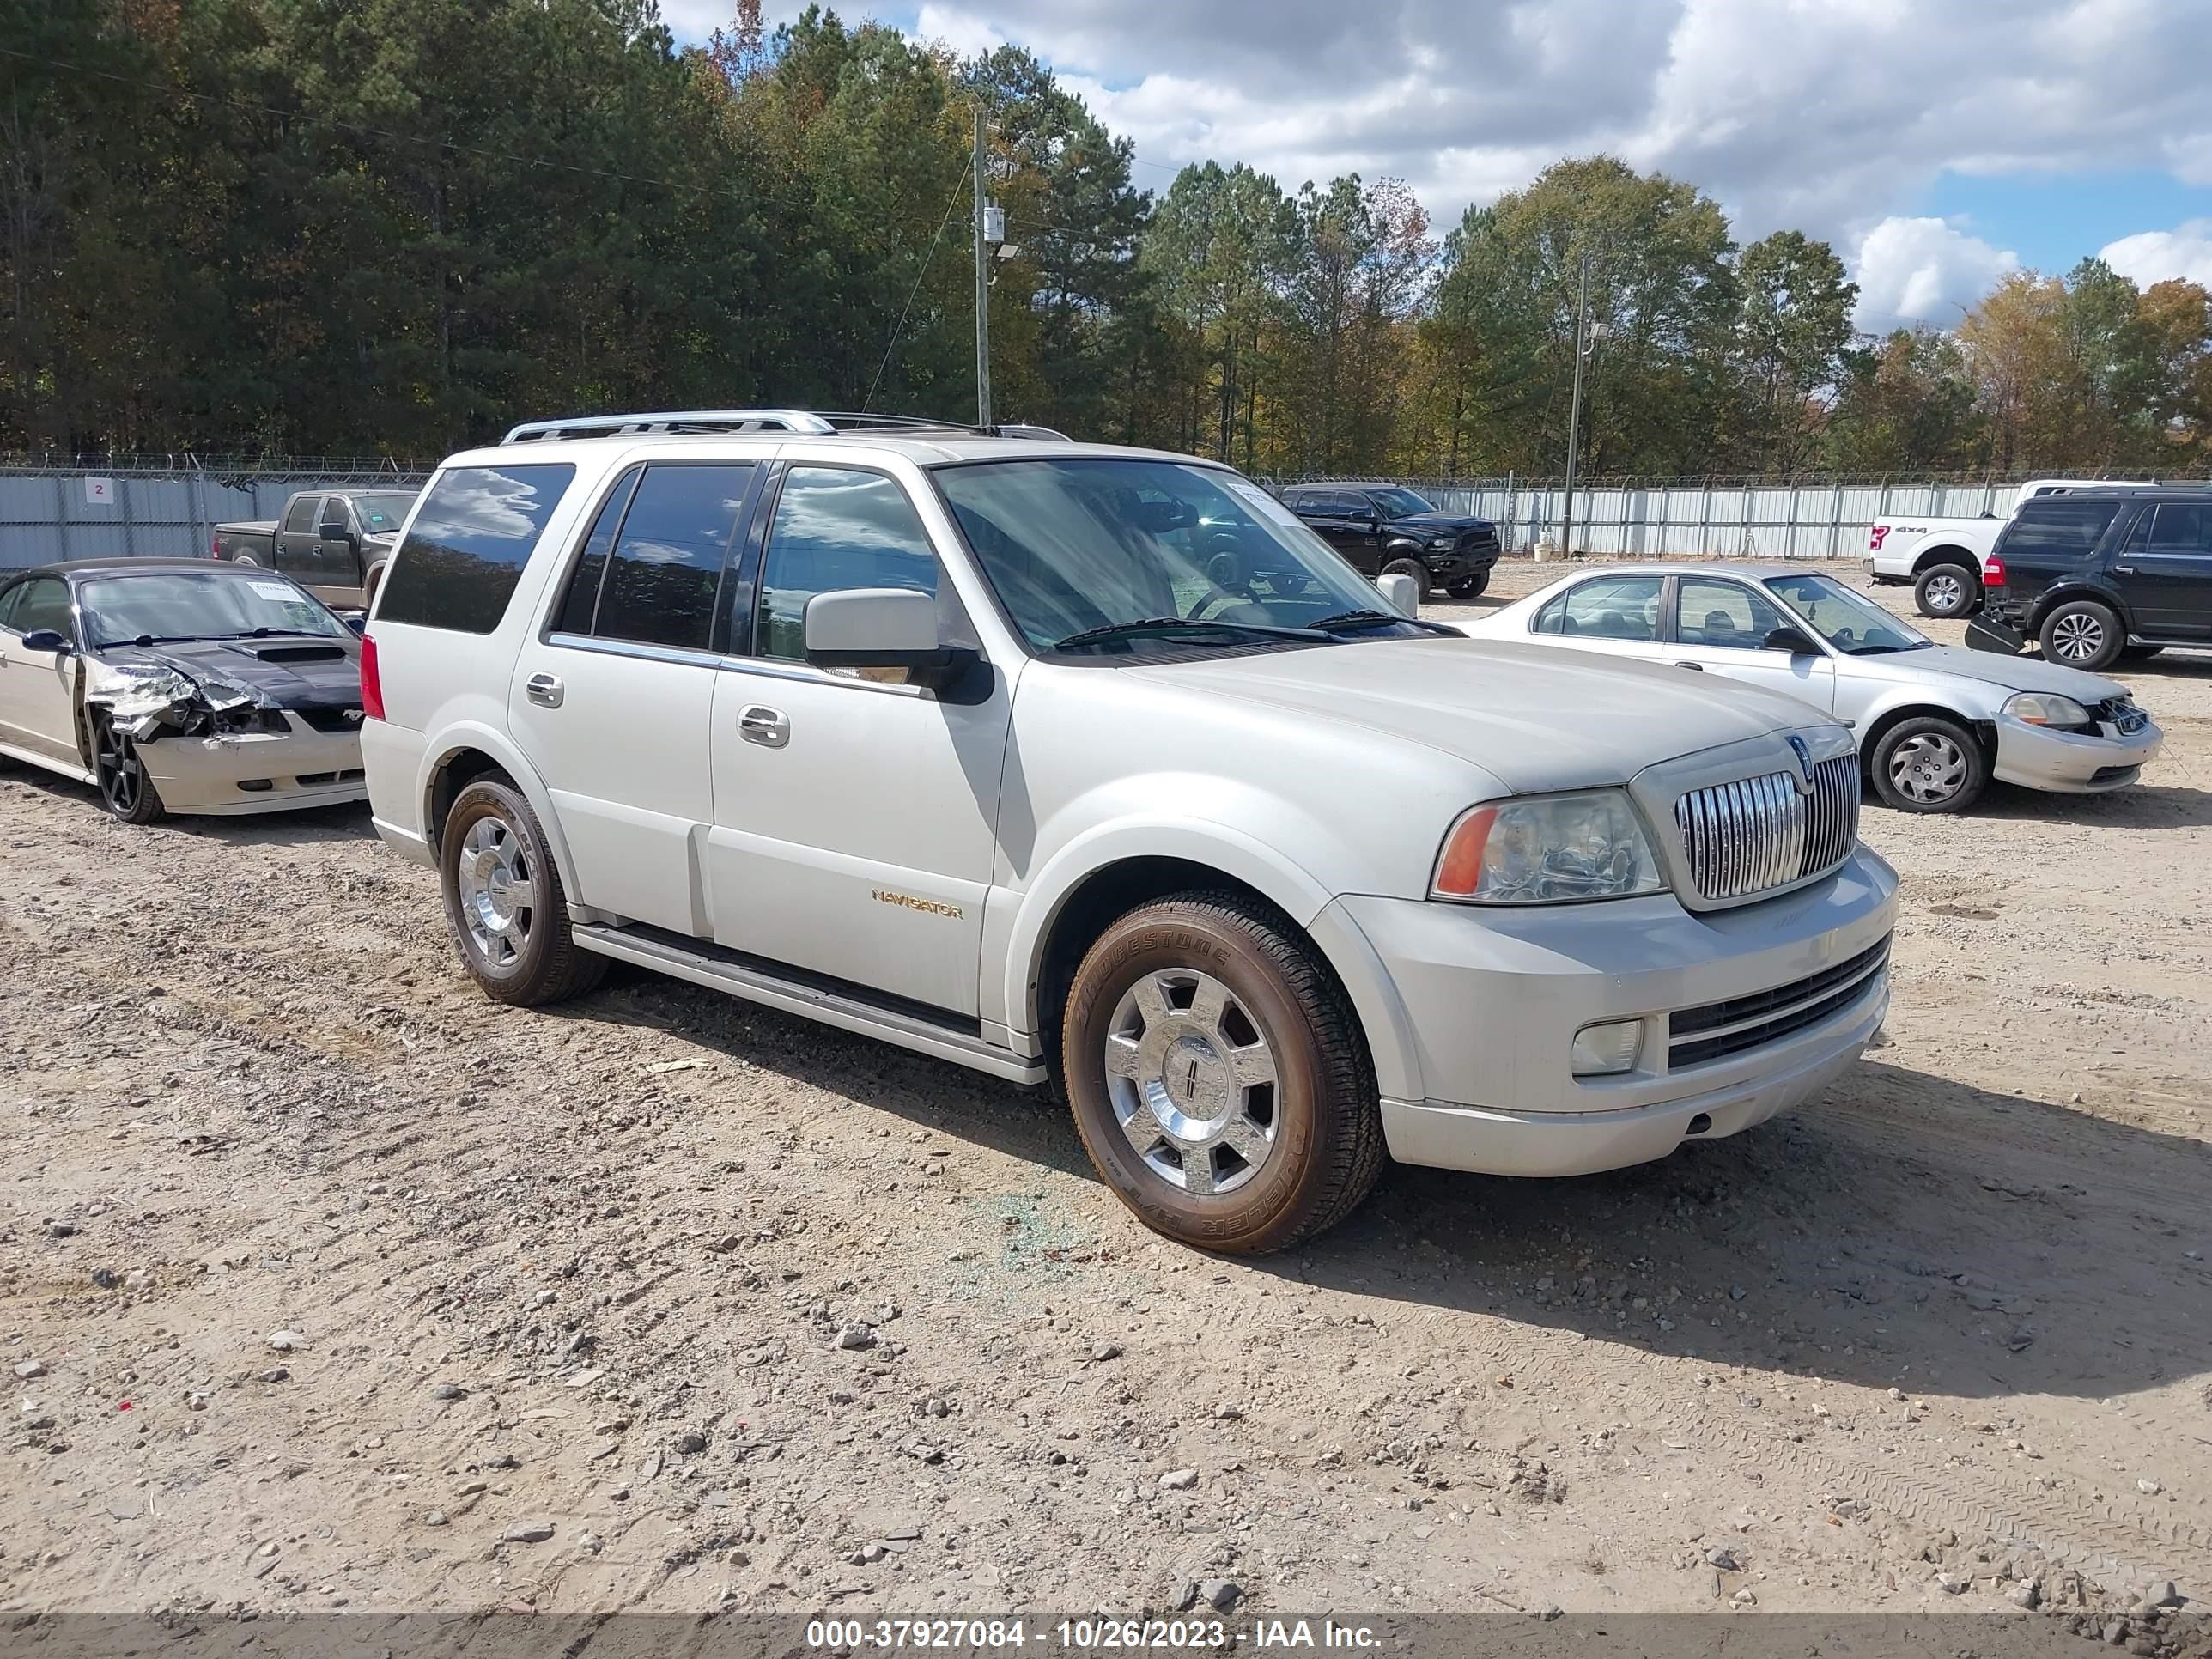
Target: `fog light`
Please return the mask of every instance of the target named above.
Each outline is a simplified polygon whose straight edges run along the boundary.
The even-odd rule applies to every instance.
[[[1572,1072],[1575,1076],[1604,1075],[1625,1073],[1633,1068],[1640,1046],[1643,1022],[1636,1019],[1591,1024],[1577,1031],[1572,1043]]]

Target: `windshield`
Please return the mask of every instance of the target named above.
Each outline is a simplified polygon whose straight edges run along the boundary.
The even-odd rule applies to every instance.
[[[1382,596],[1285,507],[1241,476],[1223,469],[1166,461],[1040,458],[942,467],[933,474],[982,569],[1018,629],[1040,651],[1102,629],[1162,619],[1298,629],[1349,612],[1382,611]],[[1159,634],[1113,639],[1117,650],[1191,649],[1196,632],[1171,626]],[[1395,635],[1417,625],[1362,632],[1361,638]]]
[[[1871,655],[1928,647],[1935,643],[1885,609],[1831,577],[1810,574],[1768,578],[1764,586],[1803,618],[1826,641],[1848,655]]]
[[[396,534],[417,496],[412,492],[371,492],[350,496],[363,533],[374,536]]]
[[[96,647],[139,640],[191,640],[252,635],[257,632],[349,638],[349,632],[327,608],[289,580],[269,574],[233,574],[212,571],[205,574],[181,572],[126,575],[85,582],[79,589],[78,599],[87,635]]]
[[[1369,490],[1367,494],[1382,506],[1383,511],[1392,519],[1437,511],[1432,504],[1411,490],[1398,486]]]

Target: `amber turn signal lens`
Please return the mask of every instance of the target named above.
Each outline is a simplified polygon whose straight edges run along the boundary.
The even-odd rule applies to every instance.
[[[1497,817],[1495,807],[1482,807],[1468,812],[1454,826],[1437,868],[1433,890],[1439,896],[1465,898],[1473,896],[1480,885],[1487,842]]]

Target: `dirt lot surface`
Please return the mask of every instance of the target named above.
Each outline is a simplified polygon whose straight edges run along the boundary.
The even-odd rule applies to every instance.
[[[18,771],[0,785],[0,1357],[12,1370],[0,1469],[0,1611],[163,1609],[1159,1610],[1235,1585],[1246,1609],[2006,1610],[2024,1603],[2104,1639],[2185,1641],[2192,1609],[2124,1617],[2150,1588],[2212,1599],[2212,657],[2126,675],[2170,738],[2141,787],[2093,800],[1998,791],[1966,818],[1912,819],[1869,806],[1864,833],[1905,878],[1888,1039],[1826,1102],[1746,1135],[1613,1176],[1547,1185],[1396,1170],[1352,1223],[1301,1253],[1255,1262],[1210,1260],[1144,1232],[1091,1176],[1066,1117],[1018,1089],[635,971],[564,1009],[516,1012],[483,1000],[458,969],[429,874],[380,850],[362,811],[132,830],[106,820],[90,791]],[[1507,593],[1556,574],[1525,564],[1500,573]]]

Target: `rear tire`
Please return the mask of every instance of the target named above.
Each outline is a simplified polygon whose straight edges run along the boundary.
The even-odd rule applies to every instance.
[[[2045,660],[2087,672],[2100,672],[2118,660],[2126,645],[2125,630],[2118,614],[2107,605],[2094,599],[2075,599],[2056,605],[2043,620],[2037,636]]]
[[[1451,599],[1461,600],[1470,600],[1481,595],[1488,587],[1492,573],[1487,569],[1449,584],[1445,590]]]
[[[517,1006],[540,1006],[581,994],[598,986],[607,970],[607,957],[581,949],[574,939],[559,873],[546,850],[546,836],[528,801],[508,783],[485,779],[460,791],[445,820],[439,860],[447,918],[467,969],[489,999]]]
[[[1286,917],[1235,893],[1191,893],[1135,908],[1105,928],[1074,973],[1062,1022],[1059,1075],[1085,1146],[1105,1184],[1147,1225],[1182,1244],[1228,1254],[1256,1254],[1289,1248],[1336,1224],[1366,1197],[1385,1160],[1374,1070],[1356,1017],[1328,968]]]
[[[1961,564],[1947,562],[1932,565],[1918,574],[1914,584],[1916,605],[1922,615],[1942,619],[1966,616],[1978,607],[1982,589],[1978,576]]]
[[[1888,730],[1875,746],[1868,766],[1875,792],[1886,805],[1902,811],[1921,814],[1961,811],[1971,806],[1985,790],[1989,779],[1988,760],[1978,740],[1966,726],[1939,717],[1925,716],[1904,720]]]

